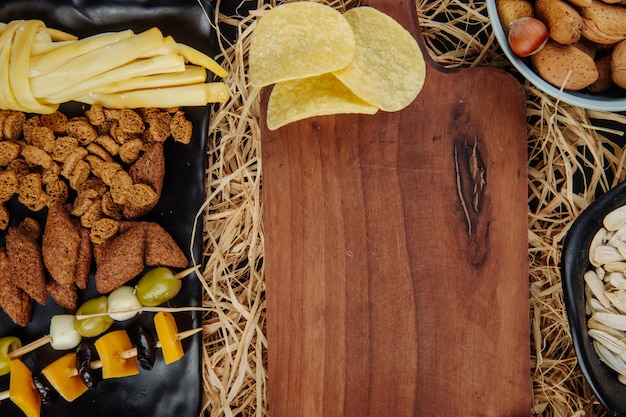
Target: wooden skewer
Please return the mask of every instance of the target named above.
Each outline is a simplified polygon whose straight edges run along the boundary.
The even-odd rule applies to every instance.
[[[181,340],[191,336],[203,330],[201,328],[195,328],[176,334],[176,339]],[[120,357],[125,359],[129,359],[137,356],[137,348],[133,347],[120,353]],[[102,368],[102,363],[99,359],[95,361],[92,361],[90,365],[91,369],[98,369]],[[156,347],[160,348],[161,346],[160,341],[156,341]],[[72,376],[78,375],[78,371],[75,369],[72,374]]]
[[[181,279],[194,272],[200,269],[200,265],[196,265],[179,272],[174,275],[174,278],[179,279]]]
[[[202,327],[180,332],[176,335],[176,339],[180,340],[184,339],[202,331]],[[136,346],[132,348],[121,352],[120,356],[126,359],[132,358],[137,356],[137,351]],[[0,391],[0,402],[10,398],[10,390]],[[100,360],[92,361],[90,365],[92,369],[98,369],[102,368],[102,363]],[[45,336],[30,344],[23,347],[22,349],[26,347],[35,343],[39,343],[39,341],[44,339],[50,336]],[[78,371],[74,369],[72,376],[78,375]],[[160,348],[161,346],[160,341],[156,341],[156,346]],[[20,349],[12,352],[13,353],[18,352]],[[18,357],[19,355],[15,356]]]
[[[47,344],[52,340],[50,335],[46,335],[36,340],[13,351],[8,354],[9,359],[14,359],[22,356]],[[170,312],[187,311],[207,311],[210,309],[199,307],[180,307],[176,308],[172,307],[140,307],[140,308],[116,311],[112,313],[141,312],[145,311],[150,312],[166,311]],[[201,267],[197,265],[178,272],[173,277],[180,280],[193,272],[198,270]],[[86,315],[77,315],[76,318],[80,320],[92,317],[106,316],[110,314],[108,311],[103,313],[99,313]]]
[[[47,344],[51,342],[52,339],[50,335],[46,335],[41,338],[27,344],[9,353],[8,356],[9,359],[14,359],[22,356]]]
[[[80,315],[76,315],[76,320],[83,320],[89,318],[96,317],[107,316],[111,314],[115,314],[137,312],[156,312],[163,311],[170,312],[193,311],[210,311],[210,308],[202,307],[151,307],[143,306],[138,308],[123,310],[119,310],[108,312],[97,313]]]

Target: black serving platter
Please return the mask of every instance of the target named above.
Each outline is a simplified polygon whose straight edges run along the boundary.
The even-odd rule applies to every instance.
[[[103,32],[131,29],[137,33],[155,26],[179,42],[185,43],[211,55],[214,47],[214,34],[209,18],[212,12],[211,6],[203,0],[130,0],[116,1],[72,0],[0,1],[0,23],[16,19],[40,19],[49,27],[64,30],[81,37]],[[199,415],[202,395],[201,360],[202,337],[198,334],[184,341],[185,355],[181,360],[166,366],[159,352],[154,368],[150,371],[141,370],[139,375],[103,381],[95,388],[69,404],[61,398],[56,403],[42,407],[42,417],[65,417],[87,415],[94,417],[129,417],[133,416],[168,417],[195,417]],[[165,145],[166,172],[161,201],[144,219],[157,222],[171,234],[190,259],[201,260],[201,228],[193,229],[197,214],[204,200],[204,181],[209,107],[187,107],[183,110],[194,125],[193,139],[188,146],[168,140]],[[48,333],[50,317],[64,312],[49,296],[46,306],[35,305],[32,322],[25,328],[16,327],[4,312],[0,311],[0,337],[10,335],[18,336],[25,344]],[[202,290],[198,280],[193,274],[183,280],[182,291],[168,304],[172,306],[197,306],[201,304]],[[21,358],[35,372],[66,352],[56,352],[49,346],[45,346]],[[115,323],[111,329],[126,328],[134,344],[139,324],[154,330],[152,320],[154,313],[145,312],[128,321]],[[201,326],[201,312],[174,312],[180,331]],[[14,200],[9,203],[12,224],[16,224],[26,216],[32,216],[44,222],[46,212],[31,213]],[[9,400],[0,402],[0,417],[23,417],[23,412]],[[60,109],[69,116],[82,115],[86,107],[78,103],[66,103]],[[87,289],[80,294],[79,303],[98,295],[92,279]],[[9,389],[9,375],[0,377],[0,392]],[[0,244],[4,245],[4,235],[0,233]]]
[[[617,379],[616,373],[600,361],[594,350],[587,328],[587,316],[585,312],[585,284],[583,276],[586,271],[593,268],[588,259],[588,250],[595,234],[602,226],[603,219],[610,211],[626,204],[626,181],[600,196],[581,213],[571,226],[563,245],[561,264],[562,283],[566,310],[572,338],[579,364],[584,375],[599,401],[611,416],[626,416],[626,385],[621,384]]]

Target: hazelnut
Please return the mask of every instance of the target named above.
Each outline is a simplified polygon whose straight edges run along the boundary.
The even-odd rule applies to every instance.
[[[547,26],[541,21],[532,17],[523,17],[516,20],[511,23],[508,38],[509,47],[518,57],[526,57],[534,54],[540,50],[546,43],[549,37]]]

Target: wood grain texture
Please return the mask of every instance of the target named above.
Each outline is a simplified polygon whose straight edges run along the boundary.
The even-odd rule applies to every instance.
[[[268,347],[269,353],[269,407],[271,417],[366,416],[529,416],[531,393],[528,307],[526,123],[522,88],[509,74],[493,69],[466,69],[453,73],[442,72],[429,61],[425,86],[415,102],[404,111],[373,115],[341,115],[310,118],[271,132],[263,125],[262,146]],[[420,39],[412,3],[380,0],[373,5],[399,20]],[[263,112],[270,90],[264,91]]]

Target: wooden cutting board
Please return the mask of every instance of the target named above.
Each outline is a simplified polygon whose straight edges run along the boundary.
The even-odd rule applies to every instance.
[[[269,89],[264,90],[262,108],[262,144],[267,322],[269,361],[268,402],[271,417],[392,416],[531,416],[528,287],[527,216],[527,153],[525,108],[523,90],[515,78],[497,69],[477,68],[444,73],[429,59],[425,87],[412,105],[401,112],[315,117],[270,132],[264,124]],[[381,0],[368,3],[400,21],[422,43],[413,1]]]

